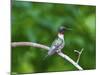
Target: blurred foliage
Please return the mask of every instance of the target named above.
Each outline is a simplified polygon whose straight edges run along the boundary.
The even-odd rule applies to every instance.
[[[48,3],[31,2],[17,1],[12,1],[12,5],[11,22],[12,23],[11,28],[11,40],[12,42],[17,41],[27,41],[40,43],[45,45],[50,46],[53,41],[57,35],[57,32],[58,28],[62,25],[66,25],[64,26],[69,27],[73,30],[65,33],[65,46],[62,51],[70,57],[75,61],[77,60],[78,55],[73,51],[76,49],[80,51],[82,47],[84,50],[81,56],[79,63],[84,69],[84,70],[89,69],[95,69],[96,65],[96,41],[96,8],[95,6],[79,5],[64,4]],[[21,73],[30,73],[43,72],[47,72],[64,71],[77,70],[72,64],[60,57],[56,54],[49,57],[44,61],[43,60],[47,53],[47,51],[42,49],[30,47],[15,47],[17,48],[12,48],[11,53],[12,51],[11,56],[12,60],[11,61],[11,70],[12,72]]]

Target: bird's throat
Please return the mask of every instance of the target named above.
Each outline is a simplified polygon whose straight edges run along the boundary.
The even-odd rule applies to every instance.
[[[64,34],[58,33],[58,37],[64,40]]]

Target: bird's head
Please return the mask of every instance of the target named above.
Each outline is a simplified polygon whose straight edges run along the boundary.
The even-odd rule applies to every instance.
[[[68,27],[63,26],[62,25],[59,29],[58,33],[64,35],[64,32],[67,31],[71,31],[72,29]]]
[[[66,27],[62,26],[60,27],[58,32],[60,33],[58,34],[64,34],[64,33],[66,29]]]
[[[58,37],[62,39],[64,39],[64,32],[67,31],[72,30],[72,29],[62,26],[59,28],[58,35]]]

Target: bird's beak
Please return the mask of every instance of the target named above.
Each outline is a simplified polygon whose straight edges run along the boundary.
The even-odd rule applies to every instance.
[[[65,26],[65,31],[71,31],[73,29],[69,28],[66,28]]]
[[[71,31],[72,29],[71,28],[67,28],[66,30]]]

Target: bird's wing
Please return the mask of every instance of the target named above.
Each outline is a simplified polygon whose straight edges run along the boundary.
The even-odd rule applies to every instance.
[[[56,49],[57,51],[59,47],[63,42],[63,40],[62,40],[59,38],[57,39],[52,43],[50,51],[49,50],[48,55],[51,55],[55,53],[56,51]]]
[[[56,46],[58,46],[62,44],[63,42],[63,40],[59,38],[57,39],[52,43],[51,47]]]

